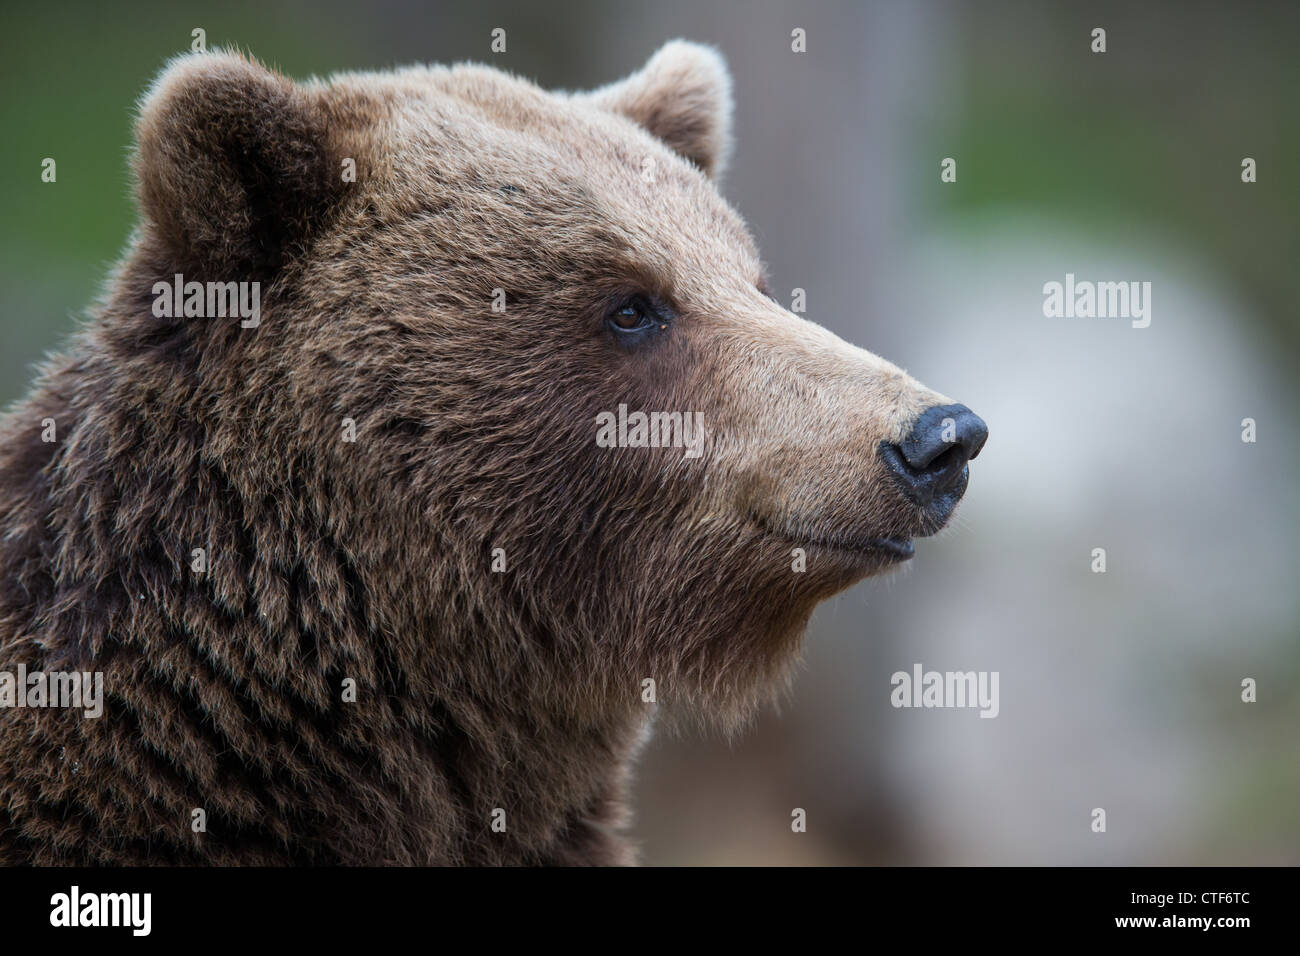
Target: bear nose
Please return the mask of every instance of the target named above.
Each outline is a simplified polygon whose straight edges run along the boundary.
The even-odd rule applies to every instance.
[[[882,457],[907,497],[920,506],[929,505],[935,498],[952,493],[960,497],[968,477],[967,462],[976,457],[987,439],[988,430],[984,421],[963,404],[930,407],[918,418],[909,435],[896,445],[883,444],[881,451]]]

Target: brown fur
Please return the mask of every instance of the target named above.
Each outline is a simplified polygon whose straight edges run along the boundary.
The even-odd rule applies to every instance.
[[[650,719],[641,680],[653,677],[666,710],[735,726],[782,685],[814,605],[885,563],[848,545],[864,536],[915,533],[918,517],[884,480],[875,447],[901,438],[920,410],[944,400],[887,363],[790,314],[763,294],[761,264],[745,227],[708,178],[722,169],[729,143],[730,80],[712,50],[674,42],[631,80],[589,94],[557,95],[485,67],[419,68],[296,84],[234,54],[187,55],[167,69],[140,107],[136,169],[143,220],[93,319],[0,426],[0,669],[88,669],[105,673],[105,716],[94,721],[69,710],[0,709],[0,863],[611,863],[633,859],[620,828],[628,767]],[[189,280],[262,281],[262,326],[244,330],[236,320],[153,317],[151,287],[179,271]],[[594,416],[624,403],[631,409],[699,411],[708,429],[704,456],[687,460],[680,449],[596,448]],[[603,321],[613,302],[636,292],[672,305],[674,325],[646,348],[618,349]],[[194,547],[211,553],[207,574],[189,570]],[[807,573],[791,573],[793,547],[808,549]],[[508,571],[490,573],[494,547],[506,549]],[[191,832],[191,809],[207,811],[207,833]],[[58,442],[39,440],[44,418],[56,419]],[[347,677],[361,688],[356,704],[340,700]],[[343,159],[356,160],[357,182],[341,182]],[[493,289],[506,289],[507,312],[492,312]],[[341,440],[344,417],[356,420],[357,442]],[[491,830],[493,808],[505,809],[506,833]]]

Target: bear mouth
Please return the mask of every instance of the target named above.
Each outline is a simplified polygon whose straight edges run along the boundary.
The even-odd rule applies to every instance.
[[[873,558],[884,556],[891,561],[902,562],[914,557],[915,549],[912,539],[907,537],[877,537],[850,541],[842,539],[820,539],[809,542],[814,546],[828,550],[853,555],[869,556]]]
[[[777,528],[757,514],[751,513],[751,519],[764,536],[781,540],[787,546],[813,549],[851,564],[862,565],[878,565],[904,562],[914,556],[915,550],[912,536],[854,536],[838,534],[814,536]]]

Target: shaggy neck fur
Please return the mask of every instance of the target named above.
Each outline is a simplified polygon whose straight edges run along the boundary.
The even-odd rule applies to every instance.
[[[616,700],[572,639],[560,640],[524,606],[478,601],[463,577],[482,578],[487,567],[465,568],[453,542],[428,541],[425,510],[411,498],[382,497],[293,438],[259,402],[287,387],[222,394],[205,364],[204,343],[147,317],[112,307],[67,356],[48,368],[38,391],[6,419],[0,444],[0,611],[5,669],[101,671],[105,676],[105,717],[36,710],[0,710],[0,861],[119,863],[627,863],[631,854],[610,831],[621,821],[625,769],[648,712],[631,690]],[[116,289],[139,289],[145,254],[127,265]],[[36,437],[45,418],[56,421],[56,443]],[[206,550],[206,571],[191,568],[193,548]],[[190,826],[196,808],[206,814],[206,833]],[[345,681],[355,682],[355,702],[345,701]]]

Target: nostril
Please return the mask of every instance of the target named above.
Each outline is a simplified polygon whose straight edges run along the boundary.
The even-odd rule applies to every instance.
[[[943,472],[955,468],[959,468],[965,465],[969,457],[958,446],[950,446],[942,451],[925,466],[923,470],[933,473]]]
[[[987,425],[965,405],[934,406],[924,412],[915,423],[911,432],[898,446],[910,467],[920,470],[930,470],[941,456],[954,452],[960,455],[963,463],[977,455],[987,438]]]

